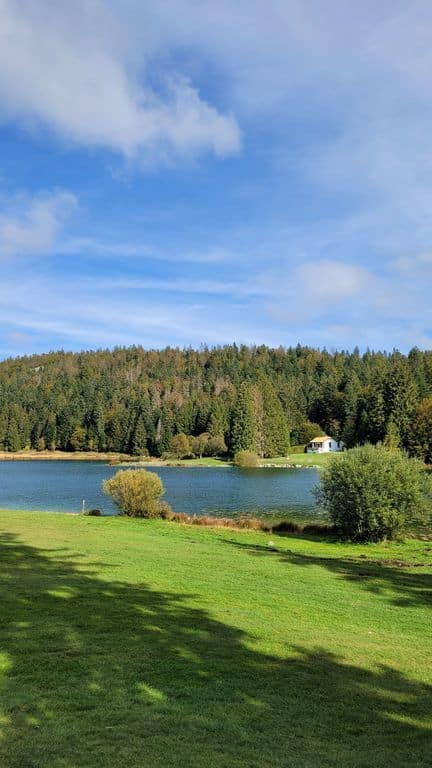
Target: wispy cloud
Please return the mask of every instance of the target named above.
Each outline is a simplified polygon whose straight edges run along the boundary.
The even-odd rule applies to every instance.
[[[65,218],[77,207],[78,202],[76,196],[67,191],[59,190],[50,193],[38,195],[30,198],[15,197],[6,201],[8,212],[0,214],[0,259],[4,259],[29,255],[40,255],[50,253],[55,244]]]
[[[115,17],[110,11],[109,4],[98,0],[76,0],[72,3],[62,0],[42,4],[34,0],[0,0],[0,24],[2,31],[0,51],[0,113],[4,119],[17,119],[31,131],[43,125],[63,140],[80,145],[101,147],[116,151],[131,159],[151,160],[206,151],[222,156],[239,151],[241,133],[232,115],[223,114],[202,98],[186,77],[172,70],[160,75],[161,87],[156,91],[146,73],[148,53],[144,40],[139,48],[134,45],[133,37],[122,16]]]
[[[234,262],[238,255],[228,248],[204,246],[200,249],[193,250],[179,246],[175,247],[160,247],[137,240],[106,239],[89,236],[66,237],[57,246],[57,253],[65,255],[84,255],[88,257],[100,257],[116,260],[127,258],[132,260],[163,261],[177,263],[187,263],[200,265],[225,264]]]
[[[21,280],[18,292],[16,279],[5,279],[0,286],[0,325],[3,329],[3,345],[0,337],[0,355],[5,355],[13,338],[12,334],[26,334],[32,341],[27,345],[27,350],[46,349],[46,338],[51,339],[55,347],[75,348],[109,346],[116,344],[140,344],[153,347],[169,344],[186,344],[219,343],[236,338],[246,342],[271,342],[271,334],[264,328],[252,324],[245,309],[234,304],[210,308],[205,300],[189,302],[175,301],[154,292],[132,292],[120,289],[115,285],[108,286],[97,281],[64,282],[51,279],[36,279],[26,275]]]

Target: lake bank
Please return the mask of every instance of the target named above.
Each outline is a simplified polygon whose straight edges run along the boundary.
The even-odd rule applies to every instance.
[[[231,460],[209,457],[189,459],[174,459],[166,460],[154,457],[142,458],[130,455],[108,452],[97,452],[93,451],[79,452],[45,451],[28,450],[15,452],[0,451],[0,461],[98,461],[104,463],[110,463],[120,466],[126,466],[161,467],[165,466],[186,467],[225,467],[234,465]],[[260,459],[258,466],[263,468],[268,467],[288,468],[304,466],[316,467],[325,465],[329,459],[334,458],[338,454],[316,454],[294,453],[284,457],[277,457],[266,459]]]
[[[294,537],[272,537],[258,532],[188,528],[165,522],[0,511],[0,598],[2,605],[2,662],[0,672],[3,720],[1,724],[0,763],[12,766],[78,765],[141,768],[177,768],[181,765],[214,768],[269,766],[273,768],[327,766],[418,768],[428,764],[430,754],[432,674],[429,661],[430,542],[353,545]]]

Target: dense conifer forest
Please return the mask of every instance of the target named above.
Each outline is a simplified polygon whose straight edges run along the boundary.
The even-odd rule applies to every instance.
[[[305,347],[279,348],[239,346],[235,344],[216,348],[147,350],[137,347],[77,353],[55,352],[6,360],[0,363],[0,449],[13,452],[27,448],[72,451],[95,450],[162,456],[188,435],[193,453],[211,455],[243,449],[256,451],[260,456],[284,455],[291,445],[304,444],[321,430],[345,442],[347,446],[368,442],[397,444],[430,462],[432,446],[432,353],[412,349],[409,354],[372,352],[326,352]]]

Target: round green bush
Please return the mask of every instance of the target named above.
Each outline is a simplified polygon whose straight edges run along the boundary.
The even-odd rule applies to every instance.
[[[340,537],[354,541],[379,541],[387,538],[391,539],[399,532],[403,531],[409,524],[422,521],[425,517],[430,486],[428,477],[421,463],[398,450],[382,446],[364,445],[350,450],[332,460],[322,471],[320,484],[315,490],[315,495],[318,502],[328,513]]]
[[[251,451],[243,450],[239,450],[234,456],[233,462],[236,467],[243,468],[250,468],[257,467],[258,463],[258,458],[257,454]]]
[[[160,516],[160,498],[165,491],[161,480],[157,474],[143,469],[129,469],[119,471],[111,478],[103,482],[103,489],[105,493],[111,496],[114,502],[121,512],[131,517],[152,518]]]

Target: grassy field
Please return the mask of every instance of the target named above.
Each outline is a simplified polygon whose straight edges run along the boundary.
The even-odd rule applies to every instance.
[[[329,461],[331,461],[343,454],[333,453],[314,454],[310,453],[296,453],[283,457],[279,457],[260,460],[260,464],[274,466],[284,466],[288,465],[299,466],[324,466]]]
[[[422,768],[430,765],[432,688],[430,599],[432,542],[411,540],[404,544],[354,546],[300,538],[272,537],[261,533],[193,528],[166,522],[0,511],[1,614],[0,693],[0,765],[6,768],[254,768],[383,768]]]
[[[270,466],[280,467],[289,466],[324,466],[327,462],[342,454],[335,453],[315,454],[294,453],[286,456],[263,459],[259,458],[259,465],[263,467]],[[182,466],[189,466],[193,467],[202,466],[221,467],[232,466],[232,462],[223,459],[208,457],[204,457],[201,459],[197,458],[193,459],[167,461],[156,460],[160,465],[171,464]],[[155,459],[148,464],[155,463]]]

